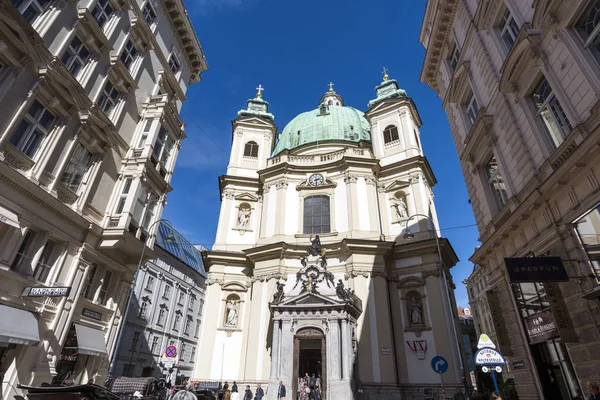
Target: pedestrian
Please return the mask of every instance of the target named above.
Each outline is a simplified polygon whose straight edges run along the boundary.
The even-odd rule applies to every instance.
[[[458,386],[456,389],[457,391],[454,395],[452,399],[455,400],[467,400],[462,392],[462,387]]]
[[[598,384],[594,382],[589,381],[587,384],[587,389],[590,394],[588,398],[588,400],[596,400],[600,399],[600,388]]]
[[[249,385],[247,385],[245,391],[243,400],[252,400],[253,396],[252,392]]]
[[[264,392],[262,388],[261,387],[260,382],[258,385],[257,383],[257,388],[255,394],[255,399],[258,400],[262,400],[264,396]]]
[[[227,389],[229,388],[228,382],[226,380],[223,386],[223,390],[224,392],[228,390]]]
[[[230,399],[233,400],[240,400],[240,396],[238,392],[236,391],[234,392],[232,391]]]
[[[232,387],[231,391],[233,392],[231,393],[237,393],[238,391],[238,387],[236,381],[234,381]]]
[[[493,392],[490,396],[490,400],[503,400],[501,396],[498,392]]]
[[[284,386],[282,380],[281,382],[280,380],[278,389],[277,398],[278,400],[282,400],[285,399],[286,395],[286,387]]]
[[[299,393],[298,399],[301,400],[307,400],[307,396],[305,390],[305,386],[302,386]]]
[[[315,374],[313,372],[310,382],[310,386],[311,390],[315,390],[314,389],[317,385],[317,379]]]

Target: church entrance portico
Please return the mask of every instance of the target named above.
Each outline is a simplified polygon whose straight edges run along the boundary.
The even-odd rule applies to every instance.
[[[269,399],[277,399],[277,386],[281,380],[289,390],[288,397],[296,398],[299,386],[299,379],[307,374],[320,377],[319,388],[322,399],[337,398],[352,399],[352,380],[356,349],[356,338],[357,320],[362,311],[362,301],[349,290],[344,288],[341,279],[334,288],[333,276],[327,271],[326,257],[310,254],[302,259],[303,268],[296,275],[297,280],[295,288],[301,284],[300,292],[283,293],[283,284],[277,284],[278,291],[270,305],[273,328],[271,355],[271,370],[269,382]],[[317,290],[321,284],[321,293]]]

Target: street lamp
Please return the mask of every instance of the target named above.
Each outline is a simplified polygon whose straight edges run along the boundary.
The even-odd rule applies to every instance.
[[[454,314],[455,311],[452,308],[452,303],[448,286],[448,282],[444,266],[444,262],[442,256],[437,232],[434,233],[438,255],[441,264],[442,276],[448,304],[450,311],[450,315],[457,348],[458,357],[463,377],[463,385],[466,385],[466,379],[461,352],[461,348],[460,343],[456,329]],[[412,215],[407,219],[405,232],[403,235],[403,239],[408,240],[412,240],[415,236],[415,234],[411,232],[408,224],[410,220],[416,217],[422,217],[431,222],[435,230],[435,223],[429,216],[417,213]]]
[[[122,338],[125,325],[129,316],[130,309],[129,304],[133,296],[139,275],[140,270],[142,265],[146,247],[147,240],[143,242],[143,246],[137,268],[135,272],[133,282],[130,288],[127,300],[125,304],[125,314],[120,326],[116,344],[110,363],[108,377],[112,379],[115,365],[116,357]],[[147,231],[152,232],[153,227],[160,222],[165,222],[172,226],[171,222],[165,219],[160,219],[151,224]],[[164,238],[167,242],[175,242],[175,238],[172,234]],[[156,234],[151,234],[151,238],[156,236]]]

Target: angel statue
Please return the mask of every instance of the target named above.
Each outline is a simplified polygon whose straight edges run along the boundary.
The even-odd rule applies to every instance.
[[[420,299],[416,297],[411,297],[409,301],[408,305],[410,320],[410,325],[423,325],[423,307],[422,303]]]
[[[312,243],[308,250],[308,254],[312,256],[320,256],[321,254],[321,244],[320,240],[319,235],[316,235],[314,239],[311,239],[311,243]]]
[[[278,304],[282,302],[284,297],[284,284],[279,282],[277,282],[276,285],[277,289],[273,297],[273,302],[274,304]]]

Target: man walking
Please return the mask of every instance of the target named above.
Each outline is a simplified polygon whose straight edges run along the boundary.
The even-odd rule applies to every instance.
[[[284,386],[282,380],[281,382],[280,380],[278,389],[277,398],[278,400],[282,400],[285,399],[286,395],[286,387]]]

